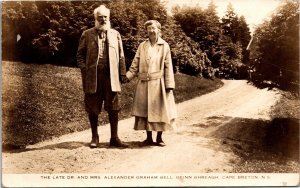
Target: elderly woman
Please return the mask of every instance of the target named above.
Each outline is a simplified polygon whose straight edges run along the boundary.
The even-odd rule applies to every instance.
[[[134,76],[138,78],[134,99],[132,113],[135,117],[135,121],[134,130],[146,130],[147,136],[146,140],[143,141],[143,145],[155,145],[152,138],[152,131],[157,131],[156,145],[161,146],[166,146],[162,138],[162,131],[173,130],[175,123],[176,109],[173,92],[175,85],[173,68],[172,64],[170,48],[167,42],[160,37],[161,25],[157,20],[150,20],[145,23],[145,27],[149,38],[140,44],[137,51],[130,68],[126,75],[129,80],[133,80]]]

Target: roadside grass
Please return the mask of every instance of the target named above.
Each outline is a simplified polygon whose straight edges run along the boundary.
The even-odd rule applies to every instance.
[[[2,141],[3,149],[8,149],[21,148],[41,141],[73,132],[81,131],[89,128],[88,120],[84,108],[82,86],[80,72],[79,68],[71,68],[48,65],[26,64],[19,62],[14,62],[2,61]],[[182,74],[175,74],[176,88],[174,92],[176,103],[184,101],[213,91],[224,84],[218,79],[211,80]],[[120,114],[120,119],[131,117],[131,107],[133,99],[136,81],[135,80],[127,84],[122,85],[122,110]],[[101,113],[99,120],[100,126],[108,122],[107,113]]]
[[[237,118],[234,118],[223,126],[217,129],[213,134],[213,136],[220,139],[224,147],[219,149],[228,148],[224,146],[229,146],[230,150],[238,156],[238,161],[232,161],[233,173],[298,173],[300,168],[299,161],[299,122],[300,116],[299,112],[300,108],[299,98],[287,92],[281,91],[282,95],[281,99],[271,108],[271,120]]]

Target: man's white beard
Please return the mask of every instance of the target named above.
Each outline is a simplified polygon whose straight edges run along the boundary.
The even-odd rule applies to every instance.
[[[102,25],[98,22],[100,21],[95,20],[95,27],[99,29],[100,30],[105,31],[111,28],[111,26],[110,21],[106,21],[106,24]]]

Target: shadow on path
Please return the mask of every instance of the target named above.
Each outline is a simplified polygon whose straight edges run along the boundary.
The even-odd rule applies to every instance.
[[[299,159],[299,119],[287,118],[276,118],[272,120],[268,120],[239,118],[233,118],[232,120],[220,127],[210,135],[223,140],[223,143],[231,145],[231,147],[234,147],[234,151],[241,150],[246,152],[251,153],[258,150],[265,152],[295,159]],[[242,156],[243,152],[236,152]]]
[[[238,160],[229,162],[234,166],[233,172],[238,173],[296,173],[300,167],[299,160],[299,119],[291,118],[276,118],[272,120],[254,119],[227,117],[222,116],[218,117],[210,117],[200,124],[189,125],[189,127],[185,133],[177,133],[180,135],[185,134],[194,139],[205,137],[209,139],[216,138],[208,142],[199,139],[197,145],[200,147],[205,147],[219,151],[230,153],[234,153]]]
[[[55,144],[45,146],[37,148],[23,148],[17,147],[13,145],[5,145],[2,149],[3,153],[19,153],[31,151],[44,150],[48,149],[52,150],[59,149],[66,149],[70,150],[77,149],[81,147],[89,147],[89,142],[81,142],[72,141],[68,142],[63,142]],[[135,141],[131,141],[133,142],[124,142],[130,146],[127,148],[122,148],[110,147],[108,142],[104,143],[99,143],[98,147],[90,150],[103,148],[110,149],[145,149],[153,146],[144,146],[143,147],[142,142]]]
[[[289,118],[276,118],[272,120],[253,119],[228,117],[224,117],[223,120],[219,118],[207,118],[207,124],[199,126],[209,128],[214,127],[212,132],[206,136],[210,138],[212,137],[217,139],[220,144],[212,144],[207,146],[214,147],[216,151],[233,152],[237,157],[237,161],[231,161],[234,173],[297,173],[300,167],[299,160],[299,119]],[[198,143],[201,147],[204,144]],[[195,137],[195,131],[193,133]]]

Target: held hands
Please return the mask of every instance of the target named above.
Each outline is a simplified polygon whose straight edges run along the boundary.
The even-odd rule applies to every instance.
[[[121,83],[124,84],[130,82],[130,80],[125,76],[127,75],[121,75]]]

